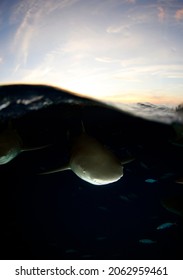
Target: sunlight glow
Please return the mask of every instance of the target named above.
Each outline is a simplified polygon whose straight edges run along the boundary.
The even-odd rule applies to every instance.
[[[141,0],[137,1],[117,0],[111,1],[57,0],[52,1],[46,0],[16,0],[10,5],[5,3],[0,5],[1,12],[0,17],[0,36],[1,40],[0,61],[0,69],[1,75],[0,84],[13,83],[42,83],[61,87],[80,94],[104,100],[110,100],[122,102],[133,102],[146,101],[156,103],[162,103],[166,102],[176,104],[180,103],[183,98],[183,59],[182,55],[183,43],[183,26],[182,5],[181,1],[164,1],[154,0],[145,2]]]

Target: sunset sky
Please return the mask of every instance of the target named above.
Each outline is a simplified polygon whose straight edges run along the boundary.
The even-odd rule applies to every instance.
[[[105,100],[109,99],[118,102],[137,102],[146,101],[154,103],[168,103],[177,104],[183,102],[183,0],[155,0],[151,1],[143,0],[15,0],[5,1],[0,0],[0,84],[15,83],[40,83],[62,87],[79,93]]]

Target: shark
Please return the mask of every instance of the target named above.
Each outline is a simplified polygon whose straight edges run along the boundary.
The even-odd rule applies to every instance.
[[[131,156],[122,160],[121,160],[109,149],[101,143],[95,138],[89,135],[85,130],[83,125],[82,131],[80,134],[73,142],[71,147],[70,154],[69,162],[64,166],[48,171],[40,173],[40,175],[50,174],[67,170],[73,171],[78,177],[87,182],[94,185],[104,185],[116,182],[123,176],[123,165],[130,162],[135,159]]]
[[[16,157],[22,152],[28,151],[32,151],[42,149],[48,146],[50,144],[37,147],[25,147],[21,138],[19,134],[15,128],[13,127],[11,121],[6,128],[0,132],[0,165],[3,165],[8,163],[14,159]]]

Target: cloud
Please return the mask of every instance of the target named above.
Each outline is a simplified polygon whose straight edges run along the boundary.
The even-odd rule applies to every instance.
[[[163,7],[159,6],[157,7],[158,11],[158,17],[159,21],[164,21],[166,15],[165,10]]]
[[[28,73],[28,74],[24,76],[22,80],[26,82],[43,82],[41,81],[47,82],[45,81],[50,82],[46,79],[47,77],[52,71],[52,67],[41,65],[40,66],[35,69],[34,69]]]
[[[145,59],[141,57],[137,57],[128,59],[116,59],[112,57],[96,57],[95,60],[100,62],[107,63],[120,63],[118,64],[125,68],[128,67],[136,65],[142,65],[144,64],[146,60]]]
[[[113,59],[115,58],[105,57],[96,57],[95,60],[100,62],[109,63],[119,62],[121,60]]]
[[[51,1],[47,0],[44,1],[40,0],[36,0],[28,1],[30,0],[25,0],[19,2],[14,8],[14,12],[12,13],[11,20],[10,18],[11,23],[19,23],[16,31],[14,36],[14,40],[12,49],[19,49],[18,56],[18,60],[21,60],[23,64],[26,64],[29,53],[31,42],[34,36],[38,34],[40,26],[42,22],[50,17],[52,13],[57,12],[65,8],[70,6],[79,1],[80,0],[61,0],[63,1],[55,0]]]
[[[120,33],[121,31],[121,26],[109,26],[106,31],[108,32],[106,33]]]
[[[17,73],[20,68],[21,65],[19,64],[17,64],[14,69],[13,72],[13,74]]]
[[[132,75],[132,73],[119,73],[112,76],[112,78],[119,80],[121,80],[125,82],[142,82],[142,80],[141,80],[136,77],[134,76],[136,75]]]
[[[14,22],[15,21],[19,20],[20,16],[28,12],[28,11],[32,13],[33,17],[34,16],[40,15],[38,16],[48,15],[56,10],[65,8],[70,6],[81,0],[53,0],[51,1],[47,0],[41,1],[43,0],[21,0],[14,6],[14,10],[11,16],[10,20]]]
[[[60,56],[62,53],[62,49],[61,51],[58,47],[57,49],[51,51],[45,54],[44,57],[43,61],[35,68],[31,70],[26,71],[25,74],[24,76],[23,74],[23,80],[26,81],[36,81],[34,82],[41,81],[46,81],[47,76],[51,74],[54,70],[55,66],[55,62],[60,60]],[[20,66],[21,65],[17,65],[18,71]]]
[[[108,27],[106,31],[108,32],[106,33],[119,33],[123,32],[124,35],[126,35],[124,34],[129,35],[129,26],[127,25],[112,25]]]
[[[113,24],[107,27],[106,32],[110,34],[110,33],[119,34],[117,33],[122,33],[126,36],[130,36],[133,29],[137,27],[138,26],[140,26],[144,28],[144,24],[150,22],[154,23],[154,18],[157,14],[157,6],[152,4],[148,4],[146,5],[136,5],[132,8],[130,9],[124,10],[120,20],[120,21],[118,17],[117,19],[119,22],[116,24]],[[158,12],[158,17],[162,19],[164,19],[165,15],[165,10],[161,7],[159,7]]]
[[[176,21],[177,20],[183,20],[183,7],[182,9],[178,9],[175,14]]]
[[[115,79],[119,79],[127,81],[143,82],[145,76],[150,79],[155,79],[155,77],[159,77],[167,79],[178,79],[183,78],[183,65],[167,65],[161,64],[163,65],[154,65],[134,66],[126,67],[120,71],[117,72],[113,74],[113,78]]]
[[[25,2],[20,2],[19,6],[17,6],[13,14],[11,21],[15,21],[19,18],[21,18],[21,14],[24,12],[23,18],[21,20],[16,31],[14,36],[14,40],[12,45],[12,49],[14,52],[14,49],[18,49],[18,60],[19,60],[24,64],[26,64],[29,51],[30,44],[33,34],[36,34],[33,32],[36,32],[35,27],[36,16],[36,12],[32,12],[35,11],[34,1],[32,2],[33,6],[30,8],[26,0]]]
[[[162,64],[158,65],[142,66],[138,66],[135,68],[137,72],[144,73],[151,73],[152,75],[158,74],[156,73],[160,74],[160,73],[166,76],[169,72],[179,73],[183,71],[183,65],[177,64]]]
[[[23,60],[23,63],[26,64],[29,51],[30,43],[35,30],[34,26],[29,23],[30,14],[31,13],[27,12],[23,20],[20,25],[15,34],[13,46],[13,48],[15,48],[19,46],[19,59]]]
[[[3,58],[1,56],[0,58],[0,64],[4,63],[3,62]]]
[[[131,4],[135,4],[136,2],[136,0],[126,0],[124,1]]]

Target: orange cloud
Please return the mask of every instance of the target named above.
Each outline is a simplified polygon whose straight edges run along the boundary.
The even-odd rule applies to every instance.
[[[158,18],[161,22],[162,21],[165,19],[166,13],[165,15],[165,11],[162,7],[158,7]]]
[[[177,10],[175,14],[176,21],[177,20],[183,20],[183,8],[178,10]]]

